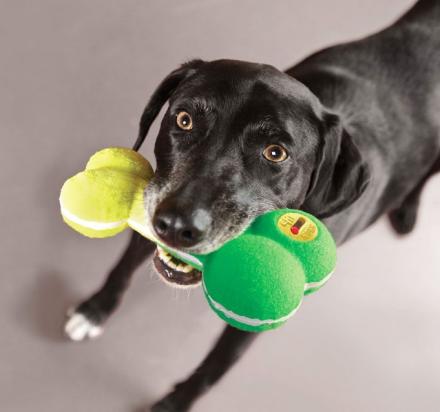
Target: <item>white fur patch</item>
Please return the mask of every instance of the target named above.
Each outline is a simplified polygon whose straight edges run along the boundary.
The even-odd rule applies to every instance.
[[[86,339],[94,339],[100,336],[103,332],[103,328],[100,326],[95,324],[85,317],[83,314],[70,310],[68,313],[68,319],[65,325],[64,330],[65,334],[73,341],[82,341]]]

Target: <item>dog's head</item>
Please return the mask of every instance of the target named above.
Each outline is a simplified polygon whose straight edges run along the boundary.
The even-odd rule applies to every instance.
[[[221,60],[210,62],[195,60],[183,65],[166,77],[153,94],[141,118],[139,137],[134,149],[139,148],[152,122],[168,99],[170,104],[163,118],[155,147],[157,166],[156,175],[146,191],[146,208],[151,228],[164,243],[184,251],[198,253],[208,253],[242,232],[256,216],[273,209],[287,207],[304,209],[322,218],[338,212],[358,198],[364,189],[368,173],[358,150],[341,125],[338,116],[325,110],[315,95],[301,83],[271,66],[232,60]],[[187,286],[201,279],[178,262],[160,252],[159,270],[169,281]]]

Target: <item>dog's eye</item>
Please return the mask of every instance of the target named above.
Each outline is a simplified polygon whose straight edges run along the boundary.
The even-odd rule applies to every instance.
[[[263,152],[263,156],[268,160],[272,162],[281,162],[287,159],[288,155],[287,151],[282,146],[275,144],[270,144],[265,148]]]
[[[189,131],[193,128],[193,124],[191,116],[187,113],[187,112],[183,111],[177,114],[176,118],[176,122],[179,128],[183,130]]]

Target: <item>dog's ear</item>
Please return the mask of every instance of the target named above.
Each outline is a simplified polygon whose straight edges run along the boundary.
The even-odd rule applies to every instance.
[[[334,114],[326,112],[323,117],[320,129],[321,144],[318,149],[317,166],[313,173],[305,200],[302,208],[320,218],[324,218],[337,213],[349,206],[363,193],[369,181],[370,176],[368,166],[364,163],[359,150],[348,133],[342,126],[338,116]]]
[[[202,60],[196,59],[183,64],[178,68],[170,73],[159,85],[152,95],[143,112],[140,121],[138,137],[132,149],[138,151],[147,135],[150,127],[163,106],[170,97],[174,91],[182,81],[190,76],[204,63]]]

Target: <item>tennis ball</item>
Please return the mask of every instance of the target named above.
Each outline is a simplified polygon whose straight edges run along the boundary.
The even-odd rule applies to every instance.
[[[305,279],[303,270],[301,265],[294,255],[271,239],[261,236],[246,233],[230,241],[213,253],[209,255],[203,263],[203,285],[205,294],[209,304],[219,317],[234,327],[247,331],[258,332],[279,327],[298,309],[303,297]]]
[[[85,171],[79,173],[66,181],[61,189],[60,200],[61,211],[64,221],[70,226],[82,234],[91,237],[107,237],[115,235],[128,227],[127,219],[129,218],[133,204],[139,205],[142,201],[144,189],[153,175],[153,171],[149,162],[134,150],[122,148],[107,148],[98,152],[90,158]]]
[[[203,283],[205,295],[209,304],[218,316],[233,326],[246,331],[258,332],[279,327],[296,312],[304,295],[316,291],[330,278],[336,263],[336,249],[333,237],[321,221],[306,212],[288,209],[279,209],[260,216],[239,236],[208,255],[198,256],[203,263]]]
[[[142,189],[134,193],[133,200],[128,220],[128,224],[131,228],[139,233],[146,238],[158,244],[162,245],[147,224],[147,215],[145,207],[144,198],[144,190]]]
[[[89,237],[106,237],[113,236],[128,227],[127,220],[129,216],[133,199],[142,191],[146,184],[144,180],[131,174],[106,168],[96,170],[88,170],[80,173],[67,180],[61,189],[60,200],[61,210],[63,218],[67,224],[79,232]]]
[[[322,287],[332,274],[336,265],[336,246],[333,237],[325,225],[318,219],[314,216],[306,212],[302,211],[286,209],[280,209],[263,215],[256,219],[250,228],[251,232],[257,234],[263,234],[293,253],[301,263],[305,275],[306,281],[304,292],[307,295],[317,290]]]
[[[154,173],[150,163],[140,154],[134,150],[120,147],[112,147],[103,149],[95,153],[89,160],[86,166],[86,170],[105,168],[110,168],[114,170],[118,170],[138,176],[148,181],[153,177]]]

